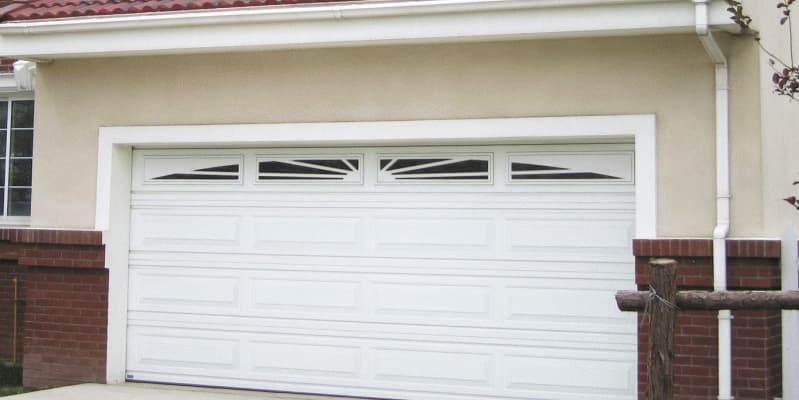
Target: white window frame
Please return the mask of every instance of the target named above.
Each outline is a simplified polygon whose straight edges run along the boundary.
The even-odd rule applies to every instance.
[[[6,165],[4,186],[0,187],[0,190],[9,189],[10,169],[10,164],[11,126],[11,102],[22,101],[36,101],[32,92],[19,92],[15,93],[0,93],[0,102],[8,102],[9,104],[6,128],[7,132],[6,141],[6,153],[4,156]],[[10,191],[6,190],[4,199],[0,206],[3,212],[0,215],[0,226],[29,226],[31,217],[30,215],[24,216],[9,216],[5,215],[9,198]],[[35,133],[35,121],[32,129]],[[32,154],[31,158],[32,161],[35,157]]]
[[[106,378],[109,384],[125,382],[126,367],[127,301],[130,204],[132,163],[132,148],[139,146],[169,148],[216,147],[330,147],[432,145],[571,143],[635,142],[635,237],[643,239],[656,237],[657,194],[656,189],[656,119],[654,114],[630,115],[441,120],[325,123],[170,126],[102,127],[99,131],[95,229],[102,231],[106,250],[106,266],[109,270],[108,327]]]

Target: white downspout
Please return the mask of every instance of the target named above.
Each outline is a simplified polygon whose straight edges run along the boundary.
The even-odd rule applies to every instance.
[[[708,14],[709,0],[694,0],[696,13],[696,33],[715,66],[716,94],[716,192],[717,221],[713,233],[713,249],[714,291],[727,290],[727,264],[726,241],[729,232],[730,222],[729,133],[729,93],[728,64],[725,55],[713,37],[709,27],[709,18]],[[732,386],[731,311],[722,309],[718,314],[718,352],[719,400],[732,400]]]

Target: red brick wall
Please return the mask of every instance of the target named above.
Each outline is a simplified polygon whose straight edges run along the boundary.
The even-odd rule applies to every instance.
[[[23,382],[26,387],[39,389],[85,382],[105,383],[108,275],[104,265],[104,249],[100,232],[0,229],[0,261],[0,284],[15,271],[24,274],[23,341]],[[0,331],[0,345],[11,338]]]
[[[14,261],[0,260],[0,362],[12,361],[13,347],[13,320],[14,292],[13,279],[17,277],[18,283],[18,299],[24,299],[25,293],[25,287],[26,267],[17,265]],[[22,301],[17,301],[17,333],[16,350],[17,362],[21,361],[23,357],[24,325],[24,319],[25,315],[24,304]]]
[[[779,311],[734,311],[732,320],[733,396],[738,400],[770,400],[781,395],[781,320]],[[700,400],[715,399],[718,393],[717,311],[680,311],[675,321],[675,400]],[[713,290],[712,245],[710,240],[636,240],[634,246],[636,261],[636,282],[641,290],[648,290],[649,257],[672,257],[678,261],[678,289]],[[728,241],[728,286],[730,290],[780,290],[779,241],[742,241]],[[639,399],[645,399],[647,380],[646,364],[648,332],[646,322],[639,324],[638,346],[639,350]],[[639,323],[645,317],[639,316]]]
[[[105,269],[70,269],[47,267],[31,267],[28,272],[27,305],[26,316],[24,374],[24,386],[34,388],[56,387],[82,382],[105,382],[107,327],[107,306],[108,276]]]

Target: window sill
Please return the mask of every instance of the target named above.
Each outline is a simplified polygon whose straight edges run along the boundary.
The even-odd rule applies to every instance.
[[[4,217],[0,216],[0,227],[6,228],[9,227],[15,227],[26,228],[30,227],[30,216],[6,216]]]

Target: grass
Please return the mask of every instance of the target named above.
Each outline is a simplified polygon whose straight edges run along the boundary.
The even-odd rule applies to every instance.
[[[19,386],[0,386],[0,397],[7,396],[9,396],[22,393],[23,392],[23,388]]]

